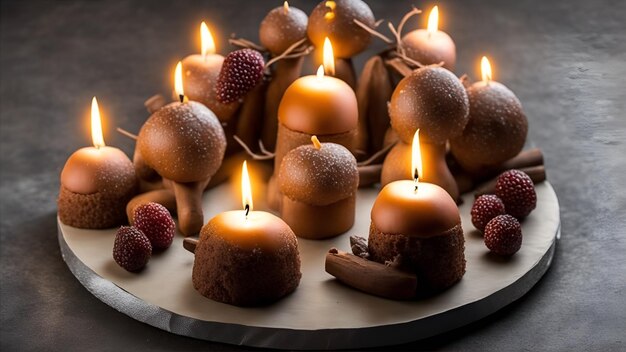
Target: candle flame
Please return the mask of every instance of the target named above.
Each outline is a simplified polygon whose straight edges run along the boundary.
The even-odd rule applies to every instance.
[[[284,1],[283,5],[284,11],[285,14],[289,13],[289,6],[288,1]]]
[[[249,212],[253,210],[253,204],[252,197],[251,184],[248,172],[247,165],[247,161],[244,161],[242,169],[242,202],[244,210],[246,210],[246,217]]]
[[[335,68],[334,55],[332,45],[328,37],[326,37],[324,41],[323,50],[323,62],[324,70],[325,74],[333,76],[335,75]]]
[[[92,100],[91,109],[91,127],[92,141],[95,148],[105,147],[102,130],[100,113],[96,97],[94,96]]]
[[[184,98],[183,82],[182,77],[182,64],[179,60],[175,69],[175,91],[176,93],[179,97],[181,102],[183,102]]]
[[[423,171],[422,158],[420,149],[419,134],[419,129],[417,129],[414,135],[412,143],[412,166],[411,168],[412,176],[415,182],[415,190],[417,191],[418,184],[419,180],[419,177],[423,175]]]
[[[429,15],[428,23],[427,28],[428,33],[431,34],[436,33],[438,30],[438,23],[439,15],[438,6],[434,6],[431,11]]]
[[[481,60],[481,62],[482,80],[486,83],[487,83],[492,80],[492,69],[489,61],[487,57],[483,56]]]
[[[320,79],[324,77],[324,66],[322,65],[320,65],[317,71],[317,78]]]
[[[204,56],[215,53],[216,49],[214,40],[212,35],[205,22],[203,21],[201,24],[201,54]]]
[[[336,7],[336,5],[335,1],[326,1],[324,6],[330,10],[324,16],[326,20],[331,20],[335,18],[335,14],[334,11]]]

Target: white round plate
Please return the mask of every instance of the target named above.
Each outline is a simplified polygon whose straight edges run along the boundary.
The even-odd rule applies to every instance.
[[[273,305],[256,308],[241,308],[209,300],[194,290],[191,279],[194,256],[182,248],[183,236],[177,236],[169,250],[152,257],[146,269],[139,273],[130,273],[119,267],[112,259],[112,249],[116,230],[88,230],[69,227],[58,221],[58,237],[63,257],[71,271],[91,293],[107,304],[137,320],[176,334],[231,344],[282,349],[325,349],[358,348],[406,343],[448,331],[485,317],[521,297],[538,281],[550,266],[560,229],[559,205],[555,192],[548,182],[537,185],[538,206],[523,222],[523,242],[521,250],[509,259],[502,259],[489,254],[479,233],[474,230],[469,216],[473,195],[466,195],[460,209],[466,241],[467,272],[458,284],[431,298],[412,301],[394,301],[365,294],[344,285],[324,271],[325,254],[332,247],[349,251],[349,235],[367,236],[370,222],[370,210],[378,189],[360,189],[357,198],[357,214],[355,226],[345,234],[329,240],[317,241],[298,239],[302,266],[302,279],[296,291]],[[205,220],[225,210],[239,209],[242,205],[228,182],[208,192],[204,196]]]

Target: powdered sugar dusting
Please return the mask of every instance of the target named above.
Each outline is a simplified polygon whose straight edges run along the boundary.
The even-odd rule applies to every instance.
[[[281,192],[292,199],[315,205],[325,205],[339,201],[353,195],[357,189],[359,180],[356,159],[345,147],[334,143],[322,143],[322,147],[318,150],[311,145],[301,146],[289,152],[282,161],[278,177]]]

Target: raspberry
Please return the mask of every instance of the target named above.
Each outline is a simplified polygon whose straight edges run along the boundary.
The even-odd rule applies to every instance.
[[[139,230],[132,226],[122,226],[117,231],[113,249],[113,257],[116,263],[126,270],[131,272],[138,271],[144,267],[150,259],[152,252],[152,247],[147,237]]]
[[[223,103],[230,103],[239,99],[256,86],[263,74],[264,66],[264,60],[262,55],[258,51],[250,49],[239,49],[228,54],[224,61],[217,80],[216,88],[218,100]]]
[[[165,250],[172,244],[175,232],[175,224],[168,210],[163,205],[152,202],[151,202],[137,206],[134,211],[134,226],[145,234],[149,240],[154,250]]]
[[[521,226],[518,220],[514,217],[510,215],[499,215],[494,218],[486,225],[484,239],[485,245],[493,252],[500,255],[507,256],[513,255],[515,253],[520,249],[522,242],[522,235]]]
[[[519,219],[526,217],[536,206],[537,198],[533,182],[529,176],[520,170],[508,170],[500,175],[497,180],[495,188],[495,194],[503,201],[507,213]]]
[[[485,227],[490,220],[497,216],[506,214],[504,204],[501,199],[494,195],[486,194],[487,195],[482,195],[477,198],[474,203],[471,210],[471,219],[474,226],[483,233],[485,228]]]

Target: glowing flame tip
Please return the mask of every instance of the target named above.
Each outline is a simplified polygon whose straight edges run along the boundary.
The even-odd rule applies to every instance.
[[[438,29],[438,25],[439,15],[438,6],[434,6],[431,11],[429,15],[428,22],[427,30],[429,34],[437,33]]]
[[[242,169],[242,204],[245,211],[246,209],[246,217],[249,212],[253,210],[253,203],[252,198],[251,185],[247,167],[247,161],[244,161]]]
[[[212,35],[205,22],[203,21],[201,24],[201,54],[204,56],[215,53],[216,49],[214,40]]]
[[[412,175],[411,175],[415,182],[417,188],[418,180],[419,182],[419,177],[423,176],[423,171],[422,158],[420,149],[419,134],[419,130],[418,128],[414,135],[412,143],[412,162],[411,171]]]
[[[176,66],[175,73],[175,91],[176,93],[179,97],[184,97],[183,83],[182,76],[182,63],[179,61]],[[182,102],[182,98],[181,99]]]
[[[103,137],[100,114],[98,104],[95,95],[92,100],[91,111],[91,127],[92,141],[95,148],[105,147]]]
[[[492,80],[492,69],[489,61],[487,57],[483,56],[481,60],[481,64],[482,80],[487,83]]]
[[[333,76],[335,75],[335,64],[333,48],[329,38],[327,36],[324,41],[323,48],[323,62],[324,70],[325,74]]]

